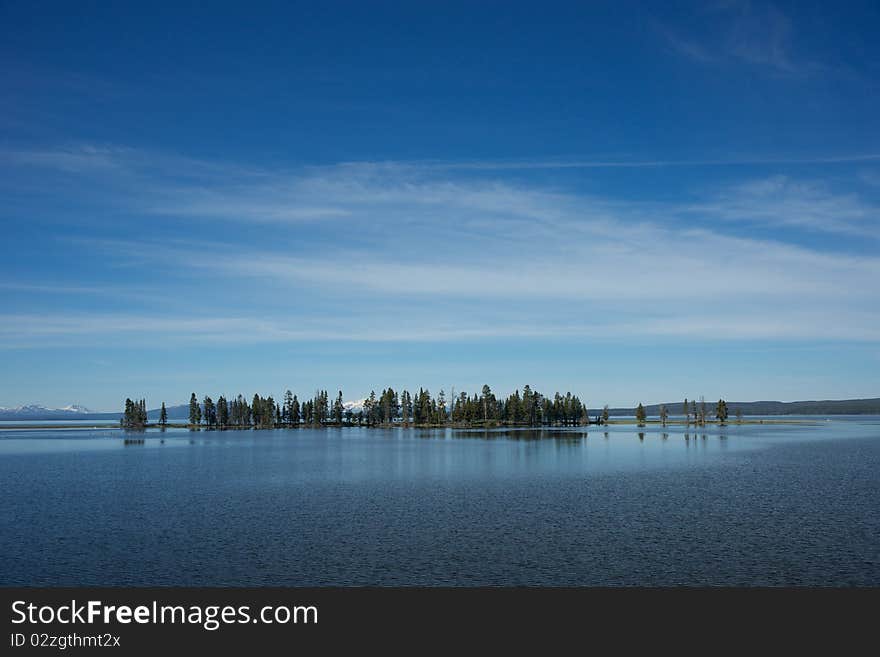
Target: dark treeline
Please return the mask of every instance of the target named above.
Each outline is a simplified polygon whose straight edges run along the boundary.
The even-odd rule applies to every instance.
[[[120,424],[123,428],[130,429],[141,429],[145,427],[147,423],[147,416],[146,403],[144,399],[137,401],[133,401],[127,397],[125,404],[123,416],[120,420]]]
[[[335,426],[496,426],[505,425],[528,426],[572,426],[589,424],[590,420],[587,407],[578,397],[570,393],[548,396],[532,390],[528,385],[505,398],[498,399],[488,385],[484,385],[480,393],[471,395],[464,391],[449,399],[442,390],[435,396],[422,387],[415,395],[406,390],[383,389],[379,395],[373,390],[360,409],[345,408],[341,390],[332,400],[327,390],[317,391],[312,398],[302,401],[288,389],[279,402],[271,396],[263,397],[256,393],[249,402],[242,394],[230,400],[220,395],[216,401],[208,395],[200,401],[194,392],[190,398],[188,424],[192,428],[202,427],[210,429],[241,428],[267,428]],[[167,425],[167,412],[162,412],[160,426]],[[594,422],[607,421],[607,415],[595,417]],[[146,424],[145,412],[141,426]],[[126,410],[131,402],[127,399]]]
[[[420,389],[414,396],[405,390],[399,393],[390,388],[383,390],[379,396],[374,392],[365,400],[363,410],[353,415],[350,421],[360,425],[373,426],[399,423],[404,425],[429,426],[440,425],[471,426],[508,425],[535,426],[571,426],[589,423],[587,406],[569,392],[564,395],[557,393],[551,398],[533,390],[527,385],[520,394],[519,389],[505,399],[497,399],[488,385],[484,385],[480,393],[471,395],[465,392],[447,400],[445,392],[441,390],[435,399],[427,389]]]
[[[230,400],[221,395],[216,400],[206,395],[200,402],[195,392],[190,397],[188,424],[191,428],[223,429],[232,428],[283,428],[332,426],[479,427],[504,426],[554,427],[609,423],[609,410],[607,405],[591,419],[586,405],[576,395],[556,393],[551,396],[533,390],[527,385],[502,399],[497,398],[488,385],[484,385],[479,393],[461,392],[448,398],[442,389],[435,397],[426,389],[420,388],[415,395],[406,390],[383,389],[378,396],[374,390],[358,410],[345,407],[341,390],[332,399],[327,390],[318,390],[312,398],[302,401],[288,389],[279,401],[256,394],[249,400],[241,394]],[[122,425],[128,428],[141,428],[147,424],[145,402],[127,399]],[[686,423],[705,424],[708,418],[707,404],[701,397],[700,406],[694,401],[685,400],[683,407]],[[724,423],[728,415],[726,403],[720,399],[715,409],[715,420]],[[637,423],[641,425],[648,421],[645,407],[640,403],[635,412]],[[167,425],[167,413],[163,401],[159,423],[161,427]],[[669,416],[666,406],[661,406],[659,417],[664,426]]]

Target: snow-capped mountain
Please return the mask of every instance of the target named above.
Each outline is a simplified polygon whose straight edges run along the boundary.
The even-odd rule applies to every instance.
[[[354,413],[357,413],[363,410],[366,398],[363,399],[343,402],[343,406],[345,410],[350,410]]]
[[[83,406],[76,404],[71,404],[61,408],[50,408],[37,404],[30,404],[11,408],[7,407],[0,407],[0,420],[37,419],[72,419],[81,417],[87,415],[93,415],[100,412],[93,411]]]
[[[57,410],[68,411],[78,413],[91,413],[95,412],[83,406],[75,404],[71,404],[60,409],[55,409]]]

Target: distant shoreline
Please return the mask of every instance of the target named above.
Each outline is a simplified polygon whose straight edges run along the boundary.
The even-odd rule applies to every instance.
[[[880,397],[871,398],[782,402],[776,401],[726,402],[731,418],[739,411],[746,417],[763,416],[776,416],[781,417],[807,415],[814,416],[857,415],[880,415]],[[124,413],[111,413],[63,414],[59,412],[26,416],[18,415],[8,409],[1,409],[0,414],[0,422],[15,422],[23,426],[46,421],[67,422],[118,422]],[[659,404],[645,404],[644,408],[648,417],[658,417],[662,405],[671,415],[677,417],[682,407],[682,401]],[[167,411],[169,417],[177,417],[186,422],[189,409],[187,404],[168,406]],[[625,418],[634,414],[637,408],[617,407],[608,407],[610,417]],[[148,417],[157,421],[161,410],[157,408],[148,410]],[[602,409],[592,408],[591,413],[601,412]]]
[[[340,425],[331,423],[317,426],[303,424],[297,427],[284,426],[268,427],[268,429],[285,430],[339,428],[352,428],[449,429],[460,430],[519,429],[546,430],[599,428],[603,426],[666,427],[691,427],[696,429],[708,426],[724,426],[783,424],[814,424],[822,421],[823,415],[814,418],[795,417],[789,418],[747,418],[730,420],[722,423],[717,420],[707,420],[703,423],[685,422],[684,420],[670,419],[664,424],[658,419],[649,419],[642,423],[633,418],[623,418],[609,419],[607,423],[560,426],[494,423],[452,424],[414,424],[404,425],[400,423],[382,424],[372,427],[361,425],[344,423]],[[24,424],[2,425],[0,431],[19,430],[44,430],[48,429],[71,430],[122,430],[132,432],[141,431],[137,429],[126,429],[115,424],[88,425]],[[165,429],[190,429],[194,431],[214,432],[252,430],[265,430],[266,428],[258,429],[252,426],[231,426],[224,428],[193,427],[186,423],[167,423]],[[164,428],[158,423],[149,423],[141,430]],[[829,413],[829,418],[835,417]]]

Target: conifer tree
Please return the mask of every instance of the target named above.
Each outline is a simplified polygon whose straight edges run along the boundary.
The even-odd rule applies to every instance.
[[[401,395],[401,411],[403,424],[408,427],[412,419],[413,411],[413,407],[411,395],[405,389]]]
[[[229,424],[229,408],[228,403],[225,397],[221,395],[218,399],[217,404],[217,423],[221,429],[226,429]]]
[[[126,398],[124,406],[124,411],[123,416],[120,420],[120,426],[127,429],[132,421],[133,415],[133,403],[130,398]]]
[[[293,397],[292,392],[288,389],[284,395],[281,419],[283,424],[289,426],[292,424],[292,407]]]
[[[482,407],[483,420],[486,421],[493,416],[489,414],[494,410],[494,397],[488,384],[484,384],[482,390],[482,394],[480,400]]]
[[[336,400],[334,404],[334,419],[337,425],[342,425],[343,419],[344,410],[343,399],[343,395],[341,390],[339,390]]]
[[[201,409],[195,393],[192,393],[189,405],[189,422],[191,429],[199,426],[201,422]]]
[[[263,416],[262,399],[258,394],[254,394],[251,405],[251,409],[254,427],[257,428],[261,428],[263,420]]]
[[[126,429],[137,430],[144,429],[147,423],[146,403],[144,399],[135,402],[128,398],[125,401],[124,413],[120,421],[120,426]]]
[[[527,384],[523,387],[522,400],[522,410],[524,421],[527,424],[531,426],[535,424],[536,414],[535,412],[534,395],[529,385]]]
[[[215,428],[217,419],[216,410],[213,401],[210,396],[205,396],[203,401],[204,411],[204,419],[206,427],[211,429]]]
[[[298,427],[301,419],[300,404],[296,395],[294,395],[291,405],[291,421],[292,425]]]

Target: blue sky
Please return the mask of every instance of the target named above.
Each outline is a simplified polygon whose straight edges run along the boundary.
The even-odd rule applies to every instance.
[[[880,354],[880,7],[875,3],[382,3],[149,4],[4,2],[0,7],[0,331],[0,406],[77,404],[115,410],[126,396],[146,396],[151,407],[199,396],[341,390],[353,400],[385,386],[476,391],[485,381],[504,394],[527,383],[543,391],[572,390],[593,407],[705,397],[741,400],[877,397]]]

